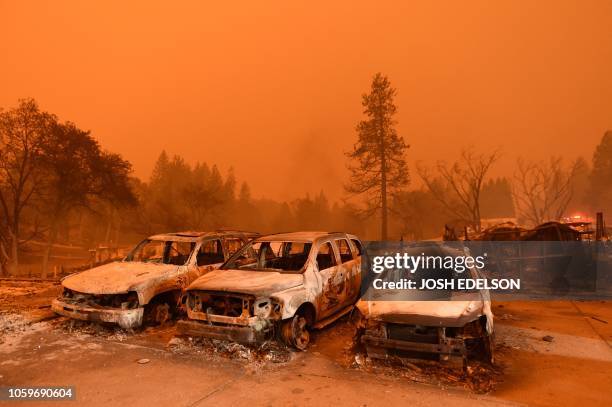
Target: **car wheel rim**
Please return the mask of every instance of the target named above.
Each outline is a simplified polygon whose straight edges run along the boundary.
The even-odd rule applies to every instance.
[[[151,317],[152,322],[153,322],[160,325],[166,322],[169,318],[169,306],[166,302],[162,304],[156,304],[153,310]]]
[[[293,340],[295,347],[300,350],[304,350],[308,346],[310,338],[309,332],[307,328],[307,323],[306,319],[302,316],[295,316],[293,323]]]

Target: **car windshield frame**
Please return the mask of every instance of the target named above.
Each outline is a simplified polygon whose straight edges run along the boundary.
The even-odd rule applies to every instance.
[[[247,243],[238,251],[231,256],[220,268],[220,270],[232,270],[270,272],[275,272],[293,274],[303,274],[305,271],[312,253],[314,245],[313,241],[299,240],[254,240]],[[253,246],[257,244],[263,245],[267,243],[270,244],[279,243],[285,251],[286,244],[300,244],[307,248],[307,253],[299,269],[290,269],[267,267],[263,268],[251,267],[246,267],[246,264],[241,266],[237,266],[236,263],[242,256],[247,259],[250,257],[245,257],[245,253],[254,250]],[[261,253],[256,251],[257,264],[261,261]],[[278,256],[277,259],[283,258],[282,256]]]
[[[198,245],[196,241],[165,239],[158,239],[148,238],[143,240],[135,246],[125,258],[123,262],[135,262],[149,264],[184,266],[189,264]],[[163,252],[162,257],[155,260],[135,260],[134,256],[146,246],[155,242],[163,244]],[[180,256],[184,257],[184,261],[179,263],[170,260],[174,257],[170,257],[173,243],[180,244],[188,244],[191,246],[188,255],[180,254]]]

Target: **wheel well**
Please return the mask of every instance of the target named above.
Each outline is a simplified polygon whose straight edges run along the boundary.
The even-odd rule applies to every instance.
[[[176,308],[179,303],[181,296],[181,290],[173,290],[172,291],[168,291],[158,294],[151,298],[148,304],[162,303],[165,302],[169,304],[172,308]]]
[[[298,315],[303,315],[306,319],[309,327],[310,326],[311,326],[315,323],[316,319],[316,309],[312,303],[308,302],[307,302],[303,304],[296,310],[295,314]]]

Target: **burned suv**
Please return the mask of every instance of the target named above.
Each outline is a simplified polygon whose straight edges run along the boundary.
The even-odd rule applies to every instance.
[[[199,277],[221,265],[256,234],[237,231],[218,231],[214,232],[186,232],[155,235],[148,238],[139,243],[124,260],[107,264],[71,275],[62,280],[63,294],[52,302],[52,308],[56,313],[76,319],[111,323],[115,323],[124,328],[133,328],[142,325],[143,321],[154,323],[162,323],[169,319],[176,310],[180,300],[182,289]]]
[[[265,236],[255,239],[239,251],[219,269],[199,278],[188,287],[186,293],[186,307],[189,320],[178,321],[179,334],[229,340],[244,343],[255,343],[278,336],[286,343],[302,350],[308,346],[310,339],[309,329],[323,327],[350,311],[359,296],[361,279],[361,244],[355,236],[344,233],[310,232],[298,232]]]
[[[439,290],[428,292],[409,290],[369,290],[364,293],[357,306],[361,320],[359,334],[360,341],[365,348],[369,357],[379,359],[424,359],[453,362],[466,365],[468,359],[475,358],[493,363],[493,333],[494,326],[490,298],[488,290]],[[452,258],[463,255],[461,251],[434,242],[402,250],[407,254],[413,256],[428,256]],[[459,277],[457,273],[447,268],[427,269],[426,273],[402,274],[416,280],[432,278],[455,279]],[[462,278],[474,279],[483,277],[476,268],[467,268]],[[382,274],[378,275],[384,280],[398,281],[391,270],[388,275]],[[364,277],[364,282],[370,279],[369,275]]]

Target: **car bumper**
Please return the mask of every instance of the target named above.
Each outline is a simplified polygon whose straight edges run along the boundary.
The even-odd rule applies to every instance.
[[[260,337],[254,327],[249,326],[211,325],[207,323],[189,320],[182,320],[177,323],[177,332],[181,335],[203,337],[214,339],[224,340],[242,343],[256,343],[260,341]]]
[[[59,299],[54,299],[51,305],[52,310],[58,314],[71,318],[80,320],[110,323],[117,324],[124,329],[134,328],[142,325],[144,308],[126,309],[100,308],[96,308],[81,306],[65,302]]]
[[[465,344],[463,340],[453,339],[447,339],[442,343],[438,343],[434,344],[409,341],[405,340],[384,338],[370,335],[363,335],[361,338],[361,343],[367,347],[379,348],[391,350],[406,351],[454,356],[464,356],[466,352]]]

